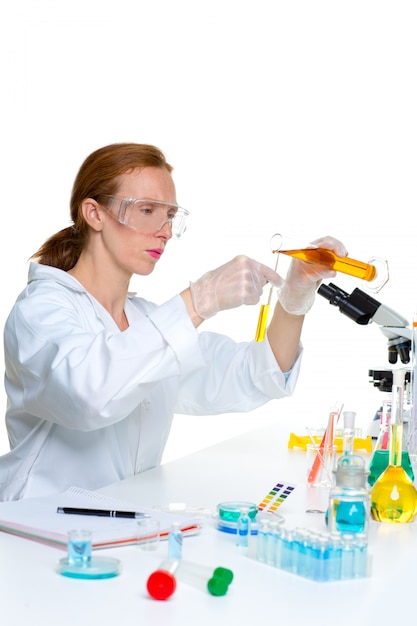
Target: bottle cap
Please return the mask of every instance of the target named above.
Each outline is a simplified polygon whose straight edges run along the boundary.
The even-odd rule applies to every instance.
[[[222,567],[216,567],[213,573],[213,577],[220,578],[224,580],[229,585],[232,581],[234,576],[232,570]]]
[[[208,580],[207,585],[207,589],[211,595],[218,596],[224,596],[227,592],[229,585],[224,579],[214,576]]]
[[[176,588],[176,579],[171,573],[165,570],[155,570],[149,577],[147,581],[147,589],[150,596],[157,600],[165,600],[172,596]]]
[[[361,488],[365,487],[368,473],[365,467],[365,461],[360,455],[345,455],[339,459],[336,470],[334,471],[336,479],[336,485],[339,486],[351,488]]]

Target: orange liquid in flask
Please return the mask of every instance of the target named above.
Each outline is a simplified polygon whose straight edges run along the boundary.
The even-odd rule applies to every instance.
[[[303,249],[278,250],[274,251],[307,262],[324,265],[330,269],[350,275],[366,281],[371,281],[375,279],[377,272],[375,266],[347,257],[339,257],[332,251],[321,248],[301,248]]]

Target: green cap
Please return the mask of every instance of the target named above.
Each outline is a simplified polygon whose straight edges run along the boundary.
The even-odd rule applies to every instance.
[[[232,570],[222,567],[216,567],[213,573],[213,577],[219,578],[223,580],[229,585],[232,581],[234,576]]]
[[[208,580],[207,584],[207,588],[210,594],[216,596],[224,596],[227,592],[229,585],[224,579],[214,576]]]

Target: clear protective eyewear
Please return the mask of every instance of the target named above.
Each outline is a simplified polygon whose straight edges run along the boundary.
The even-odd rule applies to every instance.
[[[149,199],[124,198],[108,195],[103,195],[100,197],[108,199],[108,204],[102,204],[109,212],[113,217],[112,209],[116,209],[117,213],[117,218],[120,223],[136,231],[139,231],[145,234],[153,235],[162,230],[165,225],[169,224],[173,237],[180,239],[186,230],[186,223],[189,212],[175,203],[171,203]]]

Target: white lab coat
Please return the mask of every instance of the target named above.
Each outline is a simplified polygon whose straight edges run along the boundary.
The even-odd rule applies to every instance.
[[[74,485],[93,490],[153,467],[160,463],[174,413],[201,415],[250,411],[271,399],[291,395],[298,376],[300,355],[287,380],[277,365],[267,341],[239,343],[219,334],[197,331],[191,322],[182,299],[179,295],[159,306],[129,294],[125,309],[130,327],[122,333],[107,311],[74,277],[59,269],[33,263],[29,267],[28,284],[15,303],[5,324],[5,383],[8,400],[6,419],[11,451],[0,458],[0,500],[46,495]]]

